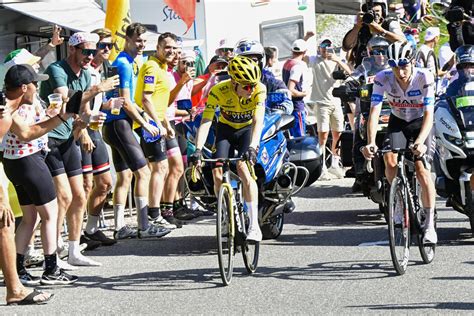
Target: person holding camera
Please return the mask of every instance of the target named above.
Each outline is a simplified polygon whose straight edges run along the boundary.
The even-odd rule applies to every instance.
[[[474,15],[473,0],[453,0],[450,5],[449,9],[446,11],[445,16],[449,23],[447,27],[450,38],[449,42],[451,49],[453,52],[459,47],[463,45],[474,45]]]
[[[399,41],[405,41],[405,37],[401,29],[400,23],[396,18],[388,17],[387,14],[387,0],[368,0],[362,7],[362,11],[358,14],[356,22],[354,26],[345,36],[343,40],[343,49],[346,51],[351,51],[351,56],[355,63],[355,67],[361,64],[363,58],[367,56],[366,47],[369,40],[376,35],[384,37],[391,43]]]

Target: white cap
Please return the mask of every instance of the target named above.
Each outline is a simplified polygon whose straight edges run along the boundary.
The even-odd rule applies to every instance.
[[[4,64],[6,70],[7,70],[14,65],[25,64],[33,65],[37,63],[41,60],[41,58],[30,53],[28,50],[24,49],[20,49],[13,51],[7,55],[6,61]]]
[[[99,35],[94,33],[82,32],[78,32],[76,33],[75,33],[70,37],[68,42],[69,46],[76,46],[83,43],[90,42],[96,43],[99,42]]]
[[[218,47],[215,51],[216,54],[218,54],[218,50],[221,49],[228,48],[232,49],[235,47],[232,44],[231,45],[227,39],[222,39],[219,41],[219,45]]]
[[[440,31],[439,27],[428,27],[426,30],[426,32],[424,38],[425,41],[429,41],[433,40],[436,36],[440,36]]]
[[[301,39],[298,39],[294,41],[291,46],[291,50],[294,52],[305,52],[307,49],[307,44],[305,40]]]
[[[191,61],[195,61],[196,55],[196,53],[192,50],[183,50],[181,54],[181,60],[186,60],[186,59]]]

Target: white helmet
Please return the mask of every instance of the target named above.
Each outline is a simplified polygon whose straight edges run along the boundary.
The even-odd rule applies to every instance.
[[[234,54],[237,55],[260,55],[262,59],[265,55],[263,45],[258,41],[245,38],[238,41],[234,48]]]
[[[388,48],[388,53],[389,63],[391,67],[399,66],[403,64],[408,64],[412,60],[415,55],[415,52],[412,45],[407,42],[402,42],[398,41],[391,44]]]

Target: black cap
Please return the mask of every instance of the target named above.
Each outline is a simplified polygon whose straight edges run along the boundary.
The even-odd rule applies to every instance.
[[[34,82],[42,81],[50,79],[48,75],[41,74],[41,75],[36,72],[31,65],[25,64],[21,64],[19,65],[15,65],[9,68],[5,76],[4,82],[6,86],[11,87],[20,87],[24,84],[28,84]]]
[[[228,61],[224,58],[220,56],[216,55],[212,57],[209,63],[209,64],[220,63],[224,63],[228,64]]]

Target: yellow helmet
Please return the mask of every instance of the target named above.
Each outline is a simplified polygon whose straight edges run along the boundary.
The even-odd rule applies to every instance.
[[[240,55],[231,59],[228,66],[228,71],[231,78],[236,82],[240,84],[248,84],[253,85],[257,84],[260,80],[261,76],[261,71],[257,63],[250,58]]]

